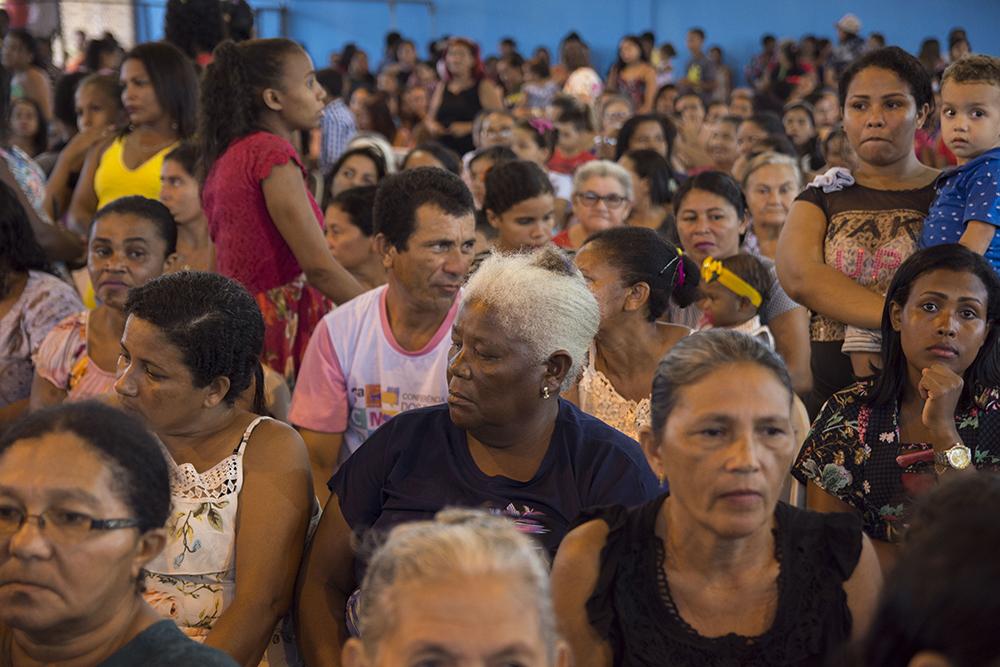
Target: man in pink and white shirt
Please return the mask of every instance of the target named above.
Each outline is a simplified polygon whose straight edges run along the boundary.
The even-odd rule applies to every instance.
[[[326,484],[336,467],[355,451],[379,426],[401,411],[446,402],[448,393],[446,376],[451,326],[457,312],[461,287],[473,258],[475,227],[472,195],[461,179],[444,170],[427,167],[407,171],[385,178],[377,193],[374,208],[374,239],[386,267],[387,284],[362,294],[326,315],[311,337],[296,384],[288,418],[298,428],[309,449],[316,491],[322,500],[328,495]]]

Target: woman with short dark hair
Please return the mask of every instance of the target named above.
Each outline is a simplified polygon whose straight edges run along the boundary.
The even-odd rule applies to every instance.
[[[282,665],[293,645],[281,623],[291,604],[293,585],[311,517],[318,512],[311,489],[310,467],[304,444],[293,428],[262,415],[264,383],[259,359],[264,336],[263,318],[252,296],[236,282],[213,273],[183,272],[165,275],[130,291],[125,307],[126,319],[115,386],[119,402],[128,412],[140,415],[161,441],[168,456],[173,511],[167,522],[167,548],[147,565],[146,598],[157,611],[175,621],[189,636],[222,649],[243,665],[258,664],[266,651],[268,665]],[[243,409],[239,397],[252,386],[256,389],[253,410]]]
[[[13,426],[0,439],[0,664],[145,665],[163,667],[183,664],[228,667],[236,665],[227,655],[189,640],[170,620],[163,620],[141,599],[143,568],[160,553],[167,538],[163,528],[170,511],[169,473],[159,443],[138,421],[104,404],[83,402],[36,412]]]

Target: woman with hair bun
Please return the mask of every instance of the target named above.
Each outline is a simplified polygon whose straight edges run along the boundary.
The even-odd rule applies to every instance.
[[[600,419],[634,439],[638,439],[639,430],[649,422],[651,387],[656,364],[678,341],[691,333],[689,328],[658,321],[671,301],[683,309],[698,299],[699,267],[677,247],[663,239],[654,230],[638,227],[604,229],[590,237],[577,252],[574,260],[598,302],[601,312],[601,322],[578,383],[568,396],[584,411]]]
[[[295,132],[314,128],[319,122],[324,104],[324,89],[316,82],[311,59],[297,43],[286,39],[257,39],[236,44],[228,41],[215,48],[214,63],[207,68],[202,84],[202,106],[199,129],[205,178],[203,197],[205,211],[216,248],[217,271],[242,283],[254,296],[263,313],[266,328],[263,361],[293,383],[312,330],[328,308],[324,298],[341,304],[363,291],[353,276],[330,255],[323,237],[323,214],[307,187],[305,166],[290,141]]]

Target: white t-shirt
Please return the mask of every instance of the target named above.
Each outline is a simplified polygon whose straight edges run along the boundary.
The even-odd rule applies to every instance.
[[[316,328],[309,342],[297,380],[289,414],[290,421],[296,426],[324,433],[344,433],[345,446],[341,448],[338,465],[355,451],[378,427],[400,412],[446,402],[448,393],[446,373],[451,329],[460,301],[459,295],[432,338],[423,349],[411,352],[402,348],[396,341],[389,325],[386,308],[386,286],[383,285],[359,296],[327,314]]]

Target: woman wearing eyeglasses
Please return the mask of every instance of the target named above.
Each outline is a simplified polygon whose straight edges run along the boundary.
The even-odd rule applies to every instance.
[[[605,229],[624,226],[631,209],[633,190],[631,178],[625,169],[613,162],[602,160],[594,160],[580,167],[574,176],[573,208],[577,224],[572,224],[553,238],[554,244],[565,249],[574,250],[580,247],[590,235]]]
[[[176,665],[231,667],[236,664],[224,653],[189,640],[171,620],[164,620],[143,601],[139,584],[145,566],[163,549],[166,539],[163,527],[171,507],[167,465],[156,440],[135,419],[102,404],[82,402],[36,412],[13,426],[0,440],[0,663],[3,667],[41,664],[164,667]]]

